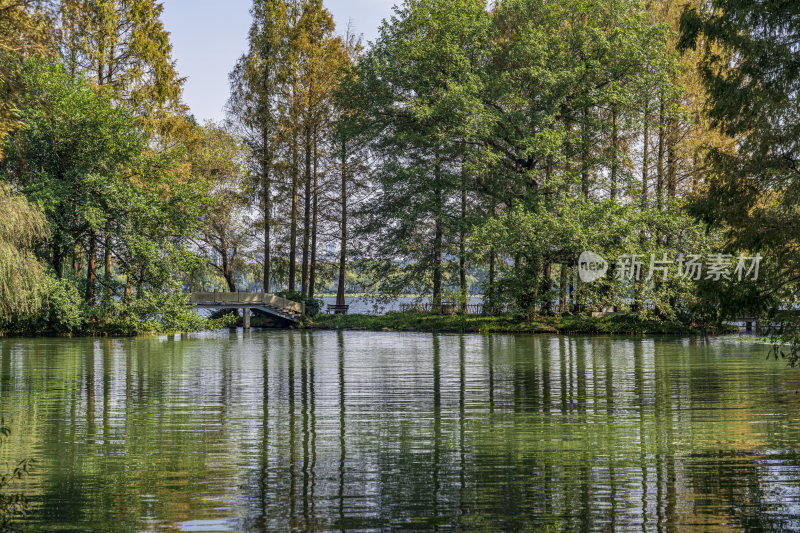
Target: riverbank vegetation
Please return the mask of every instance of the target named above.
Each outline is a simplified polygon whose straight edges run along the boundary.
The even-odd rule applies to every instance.
[[[573,334],[611,334],[628,335],[639,334],[672,335],[714,334],[738,331],[738,328],[721,324],[709,325],[651,318],[632,313],[618,314],[600,317],[593,317],[583,314],[559,316],[530,316],[523,314],[483,315],[470,315],[462,314],[448,315],[410,312],[379,315],[317,315],[303,324],[306,329],[429,332],[491,333],[550,333]]]
[[[686,1],[505,0],[488,5],[472,0],[405,0],[368,46],[348,29],[338,32],[321,0],[254,0],[247,49],[231,71],[227,121],[200,125],[181,101],[182,84],[157,0],[87,2],[80,0],[0,2],[0,135],[4,136],[0,166],[0,330],[17,333],[82,334],[205,329],[222,323],[199,318],[188,305],[188,291],[284,291],[308,302],[322,291],[335,291],[340,305],[349,291],[376,295],[429,294],[434,312],[449,301],[463,307],[471,293],[484,294],[484,312],[512,309],[507,317],[319,318],[318,324],[463,320],[488,331],[509,320],[561,330],[564,325],[612,332],[669,330],[676,324],[716,324],[725,318],[767,314],[796,301],[798,279],[796,134],[797,56],[797,8],[792,5],[755,5],[719,0],[711,7]],[[591,283],[581,279],[580,254],[592,250],[608,269],[605,276]],[[601,308],[624,312],[619,318],[587,322],[583,317]],[[782,340],[797,330],[783,327]]]

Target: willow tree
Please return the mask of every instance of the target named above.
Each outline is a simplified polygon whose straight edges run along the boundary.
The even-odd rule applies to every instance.
[[[42,265],[33,253],[33,248],[37,243],[48,235],[48,226],[44,214],[23,196],[14,192],[8,184],[0,183],[0,260],[0,327],[7,326],[10,318],[35,312],[41,304],[46,286],[46,278]]]

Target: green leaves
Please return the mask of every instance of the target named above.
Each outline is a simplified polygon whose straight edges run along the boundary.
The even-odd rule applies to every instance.
[[[9,186],[0,181],[0,330],[4,329],[12,318],[37,311],[42,302],[45,292],[46,279],[42,267],[32,252],[34,247],[50,233],[42,212],[35,206],[30,204],[24,197],[13,192]]]
[[[800,32],[800,5],[796,2],[759,3],[740,0],[715,0],[710,5],[686,11],[681,20],[681,49],[696,49],[702,58],[700,73],[708,96],[707,112],[712,122],[736,147],[728,150],[710,147],[704,171],[707,188],[695,198],[690,210],[698,217],[727,231],[732,247],[761,252],[775,261],[778,274],[761,282],[761,299],[771,302],[796,302],[800,278],[800,253],[797,246],[800,233],[800,147],[797,142],[800,135],[797,95],[800,90],[800,54],[797,49],[797,39]]]

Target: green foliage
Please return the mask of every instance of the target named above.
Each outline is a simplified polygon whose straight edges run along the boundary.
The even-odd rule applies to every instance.
[[[241,270],[242,259],[241,252],[246,248],[249,237],[245,214],[249,206],[246,183],[248,177],[246,168],[249,152],[244,142],[221,127],[210,122],[196,129],[198,139],[188,152],[194,179],[203,183],[207,193],[208,207],[198,229],[196,243],[209,262],[224,277],[229,291],[236,291],[234,268]]]
[[[502,333],[556,333],[593,334],[697,334],[729,331],[729,328],[711,323],[694,323],[677,320],[661,320],[639,316],[634,314],[624,314],[595,318],[582,314],[573,316],[532,318],[521,314],[511,314],[491,316],[481,315],[438,315],[423,313],[390,313],[382,316],[362,315],[318,315],[306,326],[317,329],[336,329],[418,331]]]
[[[291,301],[305,304],[305,316],[312,317],[316,316],[320,311],[324,301],[306,296],[298,291],[281,291],[276,294]]]
[[[63,335],[70,335],[86,331],[90,311],[78,289],[75,281],[69,278],[59,279],[51,275],[47,275],[44,290],[43,304],[37,312],[17,317],[9,328],[10,332],[15,334],[38,335],[42,334]]]
[[[90,233],[99,231],[111,222],[124,221],[131,208],[132,181],[129,176],[130,168],[145,148],[145,141],[135,122],[133,115],[123,107],[115,105],[106,93],[97,93],[82,79],[74,80],[60,64],[42,60],[30,60],[24,64],[25,94],[20,103],[20,116],[25,125],[6,139],[6,156],[0,167],[0,177],[21,190],[30,201],[40,205],[51,227],[50,255],[54,270],[62,276],[67,255]]]
[[[165,135],[175,122],[169,111],[182,110],[181,91],[185,79],[178,75],[172,53],[172,43],[161,19],[164,7],[160,0],[59,0],[61,25],[56,34],[63,62],[71,72],[78,72],[110,92],[116,101],[133,110],[137,118],[149,129]]]
[[[677,205],[670,212],[651,209],[641,211],[630,205],[620,205],[610,200],[596,201],[583,197],[555,196],[548,205],[540,204],[530,209],[518,204],[500,217],[488,221],[476,231],[474,245],[479,250],[493,249],[503,257],[517,259],[515,263],[503,264],[503,276],[489,291],[494,303],[511,303],[522,312],[548,308],[556,297],[560,273],[551,272],[551,278],[544,277],[546,265],[561,264],[560,268],[570,268],[569,281],[574,284],[576,262],[582,251],[592,251],[601,255],[612,265],[605,279],[589,284],[579,284],[573,310],[614,306],[620,309],[629,309],[636,304],[645,315],[666,320],[687,320],[690,315],[704,321],[716,317],[719,301],[710,299],[720,287],[680,279],[674,268],[666,280],[659,279],[645,280],[650,255],[673,260],[681,254],[686,257],[692,254],[704,256],[722,249],[724,243],[717,234],[706,232],[705,228],[681,213]],[[642,270],[642,282],[637,284],[628,279],[617,279],[614,262],[622,255],[640,255],[645,265]]]
[[[751,2],[744,0],[716,0],[699,8],[687,10],[681,21],[682,37],[680,45],[684,49],[696,49],[703,57],[700,72],[708,96],[707,111],[713,125],[730,138],[736,149],[726,150],[710,147],[704,171],[707,187],[695,197],[691,212],[708,222],[726,230],[733,247],[758,251],[773,261],[774,275],[760,283],[762,289],[747,302],[752,307],[764,299],[772,304],[796,302],[800,279],[800,253],[798,246],[800,231],[800,148],[796,140],[800,135],[800,118],[797,113],[797,95],[800,90],[800,58],[797,47],[797,39],[800,32],[800,5],[796,2]]]
[[[0,182],[0,330],[6,327],[11,318],[37,312],[46,293],[46,279],[43,268],[33,253],[33,247],[48,234],[47,223],[41,211],[22,196],[13,192],[8,185]]]
[[[188,297],[179,285],[173,285],[157,291],[145,291],[140,297],[128,302],[110,302],[101,307],[98,317],[98,329],[103,332],[116,335],[133,335],[141,333],[159,333],[190,332],[217,329],[231,325],[236,320],[229,316],[205,319],[199,316],[189,302]]]
[[[187,249],[187,237],[196,230],[208,206],[206,181],[187,179],[181,168],[181,150],[154,152],[147,147],[146,136],[130,109],[113,101],[108,91],[96,91],[84,79],[71,77],[60,64],[37,58],[22,65],[26,92],[19,109],[24,126],[6,140],[7,154],[0,167],[0,178],[24,193],[27,200],[43,208],[51,238],[38,252],[49,262],[55,279],[40,283],[42,297],[49,295],[41,310],[31,309],[7,328],[13,331],[64,334],[96,332],[170,331],[176,329],[195,330],[205,323],[200,318],[187,315],[177,301],[168,299],[179,276],[196,268],[199,257]],[[103,309],[92,309],[77,302],[78,289],[86,292],[87,303],[94,304],[95,285],[68,267],[68,258],[76,265],[84,249],[96,254],[102,237],[111,276],[104,276]],[[27,210],[14,208],[15,215],[2,219],[0,234],[13,225],[15,238],[30,247],[31,232],[20,222],[31,216]],[[35,260],[26,271],[30,277],[44,270]],[[0,280],[0,287],[11,278],[8,268]],[[20,282],[19,295],[24,297],[26,285]],[[25,263],[16,260],[9,263],[19,268]],[[161,312],[151,309],[160,304],[165,306]],[[25,301],[35,304],[38,298],[32,296]],[[120,277],[126,284],[124,295]],[[9,246],[0,246],[5,253]]]

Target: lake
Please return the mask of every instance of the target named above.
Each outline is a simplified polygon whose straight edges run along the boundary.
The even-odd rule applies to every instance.
[[[800,372],[765,357],[765,346],[722,339],[446,335],[397,333],[226,330],[208,334],[130,339],[0,339],[0,414],[14,432],[0,449],[0,464],[29,455],[37,460],[35,473],[16,485],[33,503],[27,525],[41,531],[196,531],[577,530],[800,530]]]

